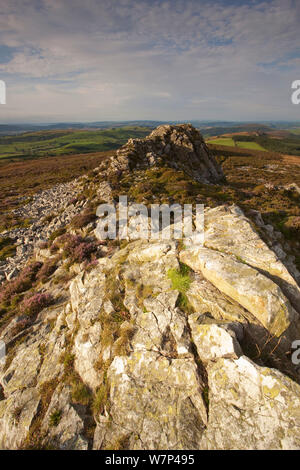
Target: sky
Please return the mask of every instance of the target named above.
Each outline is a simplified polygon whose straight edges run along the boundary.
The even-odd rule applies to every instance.
[[[300,78],[300,0],[213,0],[0,0],[0,80],[5,80],[7,93],[6,104],[0,104],[0,123],[66,122],[149,119],[154,120],[300,120],[300,106],[291,103],[291,83]]]

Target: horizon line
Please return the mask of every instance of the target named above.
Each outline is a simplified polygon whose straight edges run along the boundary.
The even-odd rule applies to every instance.
[[[284,119],[272,119],[250,120],[233,120],[211,119],[207,120],[201,119],[184,119],[180,120],[172,119],[168,120],[150,119],[126,119],[122,120],[112,120],[90,121],[55,121],[25,122],[20,121],[12,122],[0,122],[0,126],[15,126],[19,125],[36,126],[43,125],[45,126],[63,124],[76,124],[74,125],[83,124],[94,124],[117,123],[125,123],[140,122],[159,123],[165,124],[172,123],[191,123],[195,122],[204,123],[266,123],[300,123],[300,118],[299,120],[291,119],[292,120]]]

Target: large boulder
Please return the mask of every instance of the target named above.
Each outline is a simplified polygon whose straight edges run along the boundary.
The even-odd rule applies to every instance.
[[[276,370],[258,366],[245,356],[241,356],[237,359],[220,358],[211,363],[207,368],[209,392],[208,396],[209,404],[209,419],[207,427],[203,434],[200,445],[200,449],[241,450],[251,449],[256,450],[269,450],[300,449],[300,437],[298,430],[300,423],[299,407],[300,403],[300,386]]]
[[[204,218],[205,222],[205,239],[204,246],[233,256],[237,259],[256,269],[273,280],[278,283],[286,297],[288,298],[296,310],[300,311],[300,289],[296,281],[274,251],[270,249],[257,232],[251,221],[247,218],[239,207],[234,205],[229,207],[221,206],[211,209],[206,210]]]
[[[180,255],[181,261],[188,265],[195,271],[199,271],[214,285],[222,292],[239,303],[243,307],[255,316],[262,324],[266,328],[275,336],[279,336],[283,333],[290,327],[292,323],[298,320],[298,315],[282,292],[279,286],[270,279],[248,265],[238,260],[234,257],[214,250],[200,247],[195,248],[183,251]]]
[[[112,157],[110,165],[111,170],[121,171],[128,170],[132,170],[143,167],[159,166],[167,162],[170,166],[176,169],[181,170],[199,182],[208,183],[216,183],[224,181],[225,178],[221,168],[207,147],[199,131],[190,124],[183,124],[181,125],[162,125],[155,129],[150,135],[143,139],[130,139],[117,153],[116,157]]]

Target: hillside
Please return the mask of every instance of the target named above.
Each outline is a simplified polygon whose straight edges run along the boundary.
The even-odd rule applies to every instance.
[[[32,132],[28,132],[17,135],[7,135],[0,137],[0,159],[29,159],[47,156],[56,156],[83,153],[88,153],[106,151],[116,149],[127,141],[129,137],[133,137],[137,138],[145,136],[149,133],[149,128],[137,127],[127,127],[113,128],[102,130],[97,129],[93,130],[80,130],[68,129],[62,130],[56,129],[44,131]]]
[[[246,131],[242,132],[227,133],[220,136],[206,139],[208,142],[214,145],[218,145],[264,151],[275,152],[283,154],[287,154],[300,156],[300,142],[299,129],[290,129],[289,131],[285,130],[273,130],[253,132]]]
[[[9,223],[1,235],[1,249],[9,250],[9,257],[4,254],[0,267],[2,279],[0,294],[0,340],[6,344],[6,357],[0,363],[0,449],[147,449],[300,449],[300,382],[299,369],[292,359],[292,342],[300,337],[300,276],[299,239],[300,165],[276,152],[206,144],[200,132],[189,124],[159,126],[146,137],[132,138],[116,152],[94,156],[100,160],[81,174],[73,174],[31,193],[31,200],[19,200],[17,207],[8,206],[8,215],[24,222],[20,226]],[[146,210],[142,219],[148,228],[151,204],[204,204],[204,243],[199,245],[195,237],[160,239],[141,238],[103,239],[97,227],[96,209],[100,204],[111,203],[120,211],[119,195],[127,195],[129,203],[145,204]],[[129,222],[134,227],[140,216],[132,215]],[[78,161],[76,171],[83,171]]]

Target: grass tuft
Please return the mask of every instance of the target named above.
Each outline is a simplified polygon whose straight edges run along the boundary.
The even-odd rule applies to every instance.
[[[177,290],[181,293],[184,294],[190,287],[191,281],[190,272],[191,272],[190,268],[186,265],[182,263],[180,263],[180,269],[174,269],[176,268],[169,269],[167,274],[169,279],[171,280],[172,285],[172,289]]]
[[[91,401],[92,397],[91,391],[89,389],[86,385],[81,382],[76,382],[72,384],[72,400],[76,403],[78,403],[84,405],[89,405]]]
[[[60,410],[56,410],[52,412],[49,418],[49,425],[52,427],[56,427],[60,423],[62,415],[62,412]]]

